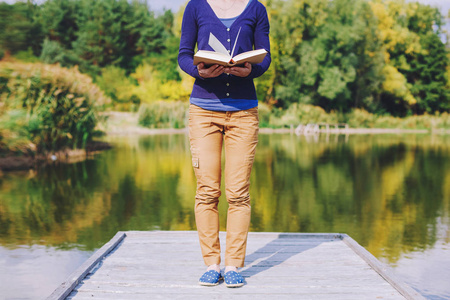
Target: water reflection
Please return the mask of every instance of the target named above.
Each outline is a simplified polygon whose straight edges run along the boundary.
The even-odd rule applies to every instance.
[[[261,135],[251,179],[252,213],[251,231],[318,232],[346,232],[377,257],[397,268],[400,275],[408,262],[419,262],[425,255],[432,255],[436,266],[431,271],[412,264],[421,277],[428,273],[443,274],[443,268],[450,268],[448,260],[440,259],[440,254],[449,257],[450,230],[450,142],[447,136],[410,135],[340,136],[298,136],[288,135]],[[195,178],[190,164],[189,143],[185,135],[107,137],[116,147],[92,159],[70,165],[46,166],[35,171],[3,174],[0,178],[0,245],[12,253],[23,250],[23,245],[42,245],[53,248],[53,253],[67,249],[91,251],[101,246],[119,230],[195,230],[193,207],[195,188]],[[406,280],[424,293],[438,297],[450,297],[450,289],[438,282],[425,285],[423,281],[405,276]],[[219,206],[221,229],[225,231],[227,202],[222,198]],[[0,262],[1,269],[6,268],[6,273],[14,272],[8,258]],[[56,287],[64,278],[58,278],[50,290]],[[41,274],[51,271],[43,264]]]

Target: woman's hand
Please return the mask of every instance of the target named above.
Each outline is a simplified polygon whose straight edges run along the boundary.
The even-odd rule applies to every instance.
[[[205,68],[205,67],[204,63],[199,63],[197,66],[199,76],[200,76],[203,78],[212,78],[216,77],[220,75],[224,72],[224,67],[217,64],[215,65],[210,66],[209,68]]]
[[[250,63],[246,62],[243,67],[235,67],[224,68],[224,70],[223,72],[233,75],[241,77],[246,77],[251,74],[252,66]]]

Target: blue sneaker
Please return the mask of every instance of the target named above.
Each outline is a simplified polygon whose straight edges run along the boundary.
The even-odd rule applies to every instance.
[[[223,279],[221,273],[214,270],[211,270],[204,273],[199,280],[199,284],[205,286],[215,286],[219,284],[219,281]]]
[[[231,288],[234,287],[240,287],[244,285],[244,279],[240,273],[235,271],[228,271],[224,276],[225,284],[226,286]]]

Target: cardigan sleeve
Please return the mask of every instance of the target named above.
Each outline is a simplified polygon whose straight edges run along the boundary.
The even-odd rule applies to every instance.
[[[252,65],[252,70],[248,77],[249,78],[256,78],[262,75],[269,68],[271,61],[270,46],[269,33],[270,27],[268,19],[267,11],[265,7],[261,5],[262,7],[260,14],[258,16],[254,34],[254,49],[264,49],[268,52],[265,57],[263,61],[259,64]]]
[[[188,74],[195,78],[200,79],[204,79],[199,75],[198,71],[197,66],[193,65],[193,59],[195,46],[197,42],[198,28],[196,17],[196,12],[191,0],[187,5],[184,13],[182,22],[180,44],[178,58],[178,63],[181,69]]]

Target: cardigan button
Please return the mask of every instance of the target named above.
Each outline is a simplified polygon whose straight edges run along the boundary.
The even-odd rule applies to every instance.
[[[227,28],[227,31],[230,31],[230,28]]]
[[[231,94],[227,93],[226,92],[226,96],[229,96]]]
[[[228,86],[231,84],[227,83],[225,84]]]
[[[227,39],[228,42],[230,42],[230,39]]]

